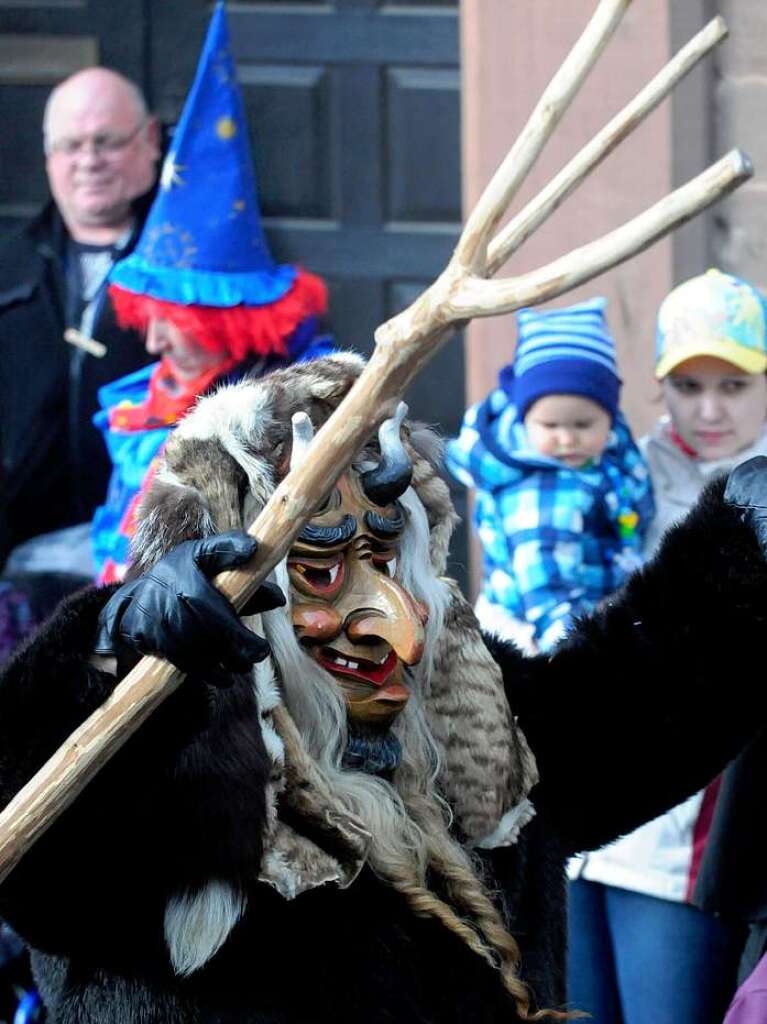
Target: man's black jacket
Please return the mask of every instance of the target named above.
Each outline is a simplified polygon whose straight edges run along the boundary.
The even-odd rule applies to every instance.
[[[103,303],[92,334],[108,348],[103,359],[78,351],[62,339],[67,323],[66,267],[67,231],[57,208],[51,202],[36,219],[0,244],[0,450],[3,459],[0,480],[0,567],[13,546],[34,535],[89,519],[97,505],[104,500],[110,465],[103,439],[92,423],[99,387],[149,362],[140,338],[133,332],[119,329],[108,300]],[[126,253],[133,247],[148,209],[149,195],[136,204],[137,223]]]

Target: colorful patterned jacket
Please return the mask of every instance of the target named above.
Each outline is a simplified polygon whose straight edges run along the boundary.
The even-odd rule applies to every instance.
[[[641,561],[642,540],[655,512],[649,473],[623,417],[617,419],[603,455],[596,464],[576,470],[530,449],[524,425],[516,420],[516,410],[503,390],[497,389],[483,402],[467,410],[460,435],[447,446],[447,465],[453,476],[468,487],[476,488],[475,521],[484,553],[483,606],[503,614],[491,616],[496,623],[505,616],[530,625],[536,647],[544,651],[560,640],[575,614],[589,609],[618,588]]]

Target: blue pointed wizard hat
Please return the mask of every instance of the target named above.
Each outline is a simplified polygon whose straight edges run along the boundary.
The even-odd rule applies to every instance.
[[[158,193],[135,251],[115,267],[110,282],[121,289],[167,302],[221,307],[271,303],[285,295],[296,280],[297,269],[290,265],[275,265],[263,235],[243,102],[231,54],[224,2],[216,4],[193,84],[161,173]]]

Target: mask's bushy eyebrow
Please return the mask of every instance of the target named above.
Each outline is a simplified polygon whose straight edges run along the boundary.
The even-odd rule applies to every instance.
[[[338,526],[317,526],[310,523],[303,528],[297,539],[305,543],[312,545],[332,547],[351,540],[357,529],[357,522],[354,516],[347,514]]]
[[[405,522],[404,514],[402,509],[397,503],[394,517],[388,518],[373,511],[368,511],[365,515],[365,522],[370,531],[377,536],[388,539],[396,536],[400,534],[404,528]]]

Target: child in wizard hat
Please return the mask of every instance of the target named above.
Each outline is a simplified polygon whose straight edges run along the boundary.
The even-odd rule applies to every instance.
[[[616,367],[614,345],[605,321],[605,299],[597,298],[575,306],[549,311],[521,310],[517,315],[519,336],[513,364],[501,370],[499,385],[485,400],[467,411],[460,436],[448,445],[447,466],[459,481],[478,490],[474,515],[484,553],[484,579],[476,613],[484,629],[512,640],[529,653],[549,649],[562,638],[575,615],[587,610],[618,588],[641,561],[642,540],[655,512],[648,471],[619,408],[620,379]]]
[[[326,288],[320,279],[292,265],[275,264],[263,235],[243,104],[231,55],[224,3],[216,5],[193,84],[162,170],[158,194],[134,253],[114,268],[109,291],[119,323],[145,333],[147,350],[161,361],[101,389],[101,411],[94,420],[104,434],[114,466],[106,503],[97,510],[93,524],[94,553],[100,582],[122,579],[127,567],[135,510],[147,486],[167,436],[200,396],[222,381],[265,372],[291,362],[313,358],[333,349],[329,337],[318,336],[319,318],[326,310]]]

